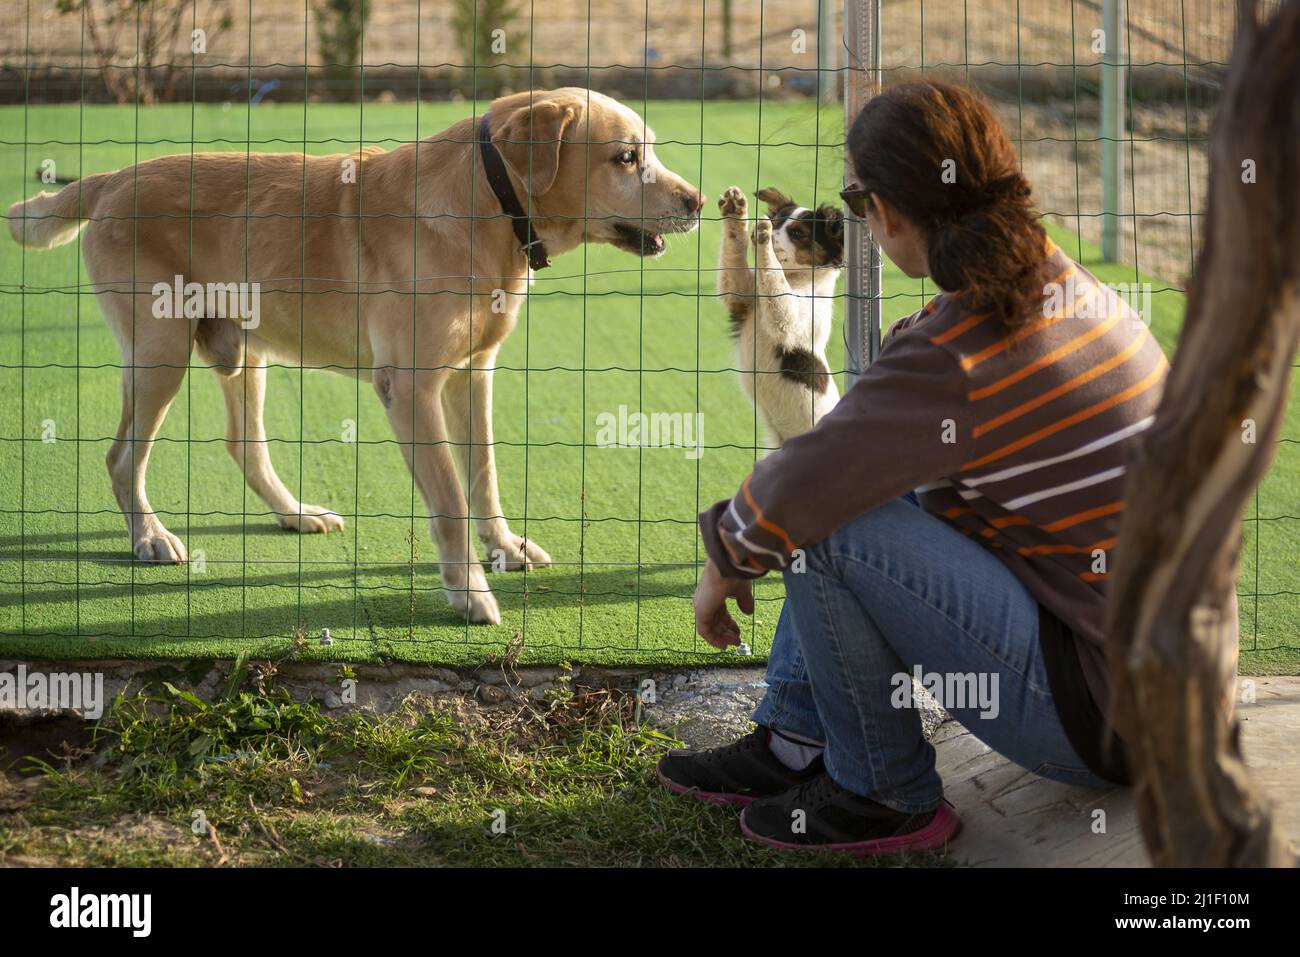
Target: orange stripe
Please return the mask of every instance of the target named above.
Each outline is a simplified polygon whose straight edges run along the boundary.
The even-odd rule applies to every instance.
[[[980,534],[984,537],[990,538],[996,535],[999,529],[1011,526],[1028,525],[1033,524],[1032,520],[1026,517],[1014,515],[994,519],[989,523],[992,527],[983,530]]]
[[[991,317],[990,313],[973,314],[944,332],[930,338],[931,344],[940,345],[950,341]]]
[[[1078,546],[1062,544],[1052,544],[1029,547],[1022,547],[1018,549],[1019,554],[1023,555],[1040,554],[1044,555],[1061,553],[1074,554],[1083,554],[1098,550],[1105,550],[1113,547],[1118,539],[1112,537],[1087,546]]]
[[[975,510],[971,507],[956,507],[945,510],[941,515],[950,518],[956,517],[973,512]]]
[[[1046,315],[998,341],[992,345],[971,356],[964,357],[961,361],[962,368],[968,371],[975,366],[1003,352],[1013,345],[1045,329],[1066,318],[1072,318],[1077,307],[1093,297],[1097,293],[1099,286],[1093,285],[1062,310],[1054,314]]]
[[[930,338],[932,343],[937,345],[946,343],[981,324],[991,316],[987,313],[972,315],[943,333]],[[1069,266],[1048,284],[1056,284],[1071,275],[1076,270],[1072,261]],[[1046,251],[1049,257],[1057,250],[1053,243]],[[953,294],[953,299],[958,299],[960,294]]]
[[[747,566],[757,571],[762,572],[768,570],[752,556],[748,556],[743,563],[732,545],[728,541],[727,534],[720,529],[718,536],[734,565],[739,569],[743,565]]]
[[[755,516],[755,522],[762,528],[781,538],[786,548],[787,553],[795,551],[796,546],[783,528],[767,520],[753,498],[749,490],[750,480],[748,476],[742,484],[742,491],[748,504]]]
[[[1050,532],[1057,532],[1081,523],[1121,511],[1125,504],[1121,501],[1080,512],[1052,523],[1041,526],[1042,530]]]
[[[1095,379],[1132,358],[1146,341],[1140,334],[1128,347],[1084,372],[987,422],[976,426],[973,432],[973,437],[978,437],[1043,405]]]
[[[1091,582],[1107,580],[1109,576],[1109,573],[1102,573],[1084,572],[1079,575],[1080,579],[1087,582]]]
[[[719,529],[719,533],[718,537],[728,554],[733,564],[738,567],[742,564],[740,557],[728,541],[728,536],[723,530]]]
[[[1165,371],[1162,362],[1143,379],[1116,395],[1025,436],[989,454],[962,466],[962,471],[977,468],[997,460],[1035,443],[1042,439],[1095,416],[1147,391],[1159,382]]]
[[[1037,371],[1053,364],[1060,359],[1076,351],[1106,333],[1118,323],[1122,314],[1116,314],[1094,327],[1086,333],[1045,355],[1019,370],[983,388],[968,393],[968,399],[974,400],[982,399],[1018,382]]]
[[[996,528],[1001,528],[1014,525],[1032,524],[1031,519],[1021,516],[1013,515],[994,519],[991,524]]]

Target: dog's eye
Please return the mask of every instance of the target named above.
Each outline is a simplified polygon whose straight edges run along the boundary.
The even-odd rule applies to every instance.
[[[621,164],[631,166],[637,164],[637,153],[633,150],[629,149],[622,152],[616,157],[616,161]]]

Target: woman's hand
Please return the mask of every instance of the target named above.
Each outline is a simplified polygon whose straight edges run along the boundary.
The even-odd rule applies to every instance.
[[[750,579],[725,579],[710,560],[705,566],[694,594],[694,604],[697,633],[710,645],[719,649],[740,644],[740,629],[727,608],[728,597],[735,599],[740,611],[747,615],[753,615],[754,603]]]

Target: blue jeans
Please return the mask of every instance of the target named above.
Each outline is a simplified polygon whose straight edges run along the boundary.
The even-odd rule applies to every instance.
[[[911,495],[882,505],[847,524],[818,545],[805,549],[806,569],[785,572],[786,599],[773,642],[766,678],[768,691],[753,716],[755,723],[825,742],[825,769],[839,785],[901,812],[920,813],[935,808],[944,794],[933,747],[924,738],[918,710],[908,705],[904,688],[915,669],[947,679],[939,702],[976,737],[1018,765],[1051,779],[1094,787],[1111,787],[1086,768],[1065,735],[1051,694],[1038,639],[1038,605],[1021,583],[988,549],[922,509]]]

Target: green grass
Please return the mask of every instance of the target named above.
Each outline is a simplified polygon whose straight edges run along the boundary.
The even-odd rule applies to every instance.
[[[468,627],[448,610],[440,593],[423,509],[370,387],[327,373],[276,368],[270,376],[267,424],[277,469],[302,500],[336,508],[350,523],[342,535],[301,537],[279,530],[243,482],[221,445],[225,418],[214,377],[195,369],[170,412],[148,474],[151,503],[207,567],[153,568],[132,564],[125,528],[109,490],[102,459],[118,418],[117,350],[91,295],[46,291],[87,282],[76,244],[41,254],[0,242],[0,597],[0,654],[35,656],[231,657],[240,650],[270,656],[284,651],[294,630],[330,629],[336,644],[310,653],[336,659],[394,658],[451,663],[480,661],[523,633],[522,662],[663,663],[717,659],[693,634],[690,598],[700,551],[693,519],[701,508],[732,493],[755,460],[755,417],[731,373],[726,321],[711,292],[718,235],[708,222],[696,235],[675,240],[665,257],[645,263],[604,246],[574,251],[542,275],[518,328],[502,351],[495,412],[503,502],[515,528],[546,547],[558,564],[539,573],[490,576],[504,615],[499,628]],[[33,170],[50,157],[64,175],[109,170],[152,156],[198,149],[300,150],[305,136],[311,152],[329,153],[364,142],[391,145],[417,136],[416,105],[266,105],[251,109],[217,106],[0,108],[7,144],[0,148],[0,203],[36,192]],[[728,185],[778,185],[801,200],[832,198],[842,174],[839,150],[796,145],[840,138],[841,115],[801,103],[751,104],[651,102],[645,114],[660,136],[663,160],[714,197]],[[1300,520],[1248,523],[1242,591],[1262,596],[1243,600],[1243,667],[1255,671],[1296,671],[1300,656],[1295,630]],[[705,412],[705,456],[696,462],[677,449],[595,449],[598,415],[620,407],[651,412]],[[1260,516],[1300,516],[1300,448],[1288,442],[1260,492]],[[764,654],[779,611],[780,581],[762,581],[749,643]],[[885,275],[887,321],[914,311],[927,295],[890,267]],[[1168,349],[1176,335],[1183,297],[1171,290],[1154,295],[1155,330]],[[465,105],[437,103],[418,107],[418,135],[428,135],[468,112]],[[1094,267],[1096,252],[1058,229],[1057,241]],[[1133,268],[1097,267],[1104,280],[1132,281]],[[357,444],[338,443],[346,419],[358,421]],[[701,139],[765,145],[696,146]],[[39,441],[50,423],[58,441]]]
[[[735,811],[673,796],[654,779],[653,766],[663,751],[681,743],[635,721],[635,696],[590,689],[552,691],[546,701],[484,709],[413,697],[387,716],[375,717],[353,709],[341,717],[325,716],[313,701],[296,702],[270,680],[260,692],[239,683],[216,701],[206,702],[163,682],[115,702],[88,742],[66,754],[26,758],[10,771],[0,748],[0,866],[716,866],[943,866],[941,854],[916,854],[876,863],[820,853],[785,855],[740,838]]]

